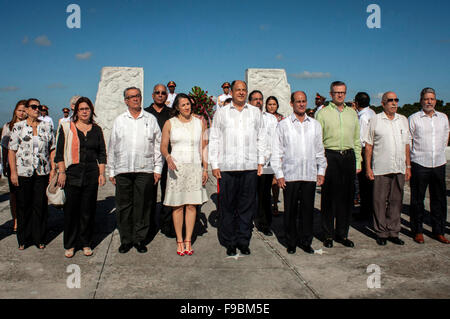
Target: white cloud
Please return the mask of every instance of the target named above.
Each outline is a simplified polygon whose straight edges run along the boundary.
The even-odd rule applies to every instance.
[[[298,73],[290,74],[291,77],[302,79],[311,79],[326,78],[330,78],[331,76],[332,75],[328,72],[313,72],[305,71],[301,73]]]
[[[4,87],[0,88],[0,92],[11,92],[18,91],[19,89],[18,87],[14,86],[6,86],[8,87]]]
[[[33,41],[38,45],[41,46],[51,46],[51,42],[46,35],[43,35],[38,37]]]
[[[276,55],[276,59],[280,60],[284,58],[283,54],[279,53],[281,54]]]
[[[23,44],[27,44],[29,41],[29,40],[28,36],[25,36],[22,41]]]
[[[80,53],[76,54],[76,59],[81,60],[87,60],[91,58],[92,56],[92,52],[86,52],[84,53]]]

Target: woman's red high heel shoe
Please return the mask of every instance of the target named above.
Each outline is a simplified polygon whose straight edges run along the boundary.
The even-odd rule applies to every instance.
[[[192,250],[186,250],[185,248],[184,254],[191,256],[194,252],[194,250],[190,249]],[[186,244],[186,242],[191,243],[191,241],[184,241]]]
[[[184,256],[185,254],[186,253],[182,251],[184,250],[178,251],[178,248],[177,250],[177,254],[180,256]],[[183,244],[183,242],[177,242],[177,244]]]

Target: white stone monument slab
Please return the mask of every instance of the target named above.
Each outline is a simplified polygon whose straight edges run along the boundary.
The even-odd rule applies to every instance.
[[[115,119],[116,117],[127,110],[127,107],[124,101],[123,93],[126,88],[134,86],[142,90],[142,101],[144,101],[144,72],[143,68],[127,67],[103,67],[101,71],[101,77],[98,88],[95,105],[96,121],[99,126],[102,127],[106,144],[108,145],[110,133]]]
[[[286,73],[284,69],[261,69],[251,68],[246,70],[245,78],[248,86],[248,93],[254,90],[259,90],[263,93],[264,101],[264,109],[265,107],[265,100],[270,96],[274,96],[278,99],[279,105],[278,112],[286,117],[292,112],[292,108],[290,105],[291,88],[288,82]]]

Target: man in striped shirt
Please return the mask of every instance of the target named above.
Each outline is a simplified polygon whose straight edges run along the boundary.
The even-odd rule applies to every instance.
[[[411,158],[412,173],[411,182],[411,200],[410,207],[411,229],[415,236],[414,239],[417,243],[424,244],[423,231],[424,201],[426,189],[429,185],[431,222],[433,237],[440,242],[446,244],[450,243],[444,236],[447,211],[445,171],[446,161],[445,149],[448,144],[449,132],[449,125],[447,116],[443,113],[435,111],[436,101],[436,96],[435,91],[431,88],[424,88],[421,92],[420,99],[422,110],[413,114],[409,118],[409,126],[412,137]]]

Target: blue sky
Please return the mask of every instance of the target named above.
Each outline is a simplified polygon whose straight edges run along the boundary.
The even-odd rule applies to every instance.
[[[441,100],[450,101],[450,21],[447,16],[450,11],[450,1],[360,1],[356,0],[290,1],[241,0],[237,1],[164,1],[142,0],[112,1],[53,1],[12,1],[0,0],[1,47],[0,54],[0,124],[9,120],[16,101],[23,98],[36,97],[50,107],[50,114],[56,121],[72,95],[77,94],[87,96],[95,102],[101,68],[105,66],[124,66],[143,67],[145,74],[145,107],[151,103],[151,91],[154,84],[174,80],[177,84],[177,92],[188,92],[196,84],[216,96],[222,92],[220,86],[225,81],[244,78],[246,68],[282,68],[286,70],[292,90],[305,90],[312,108],[315,92],[328,96],[329,84],[335,80],[344,80],[348,85],[348,101],[359,91],[366,91],[371,95],[373,104],[379,105],[379,94],[389,90],[395,90],[401,100],[400,104],[416,102],[421,89],[426,86],[435,87]],[[68,29],[66,8],[71,2],[81,6],[81,29]],[[365,23],[369,15],[365,10],[373,2],[381,7],[381,29],[369,29]]]

